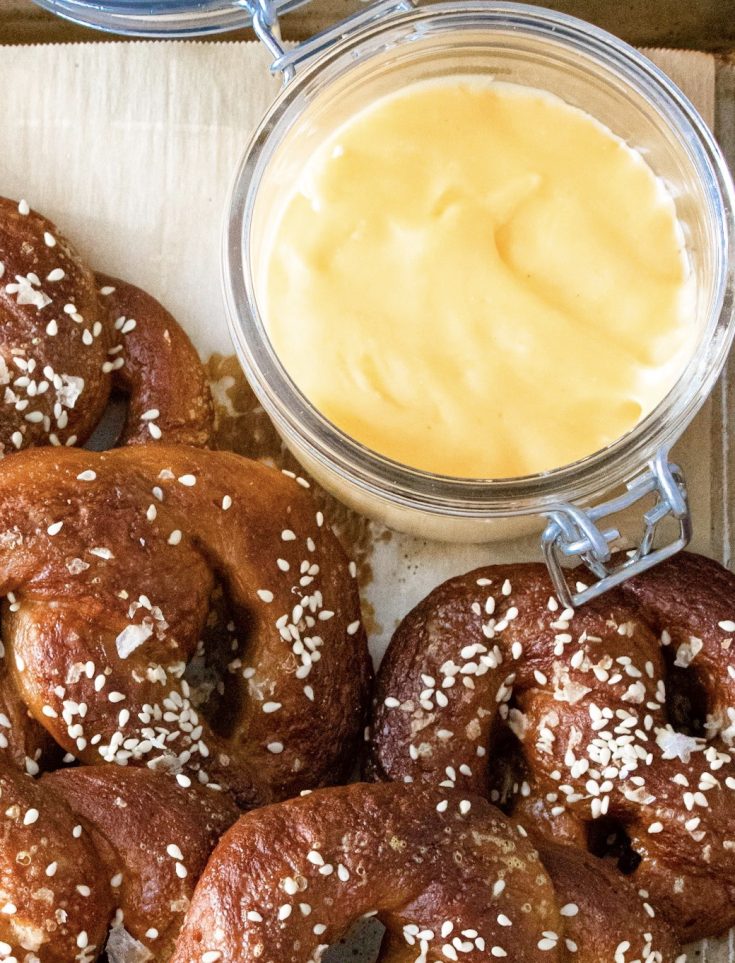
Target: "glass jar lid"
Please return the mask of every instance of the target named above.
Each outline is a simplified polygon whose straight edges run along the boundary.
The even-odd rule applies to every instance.
[[[226,31],[249,26],[252,22],[251,4],[246,0],[34,0],[39,6],[74,22],[113,33],[154,38],[188,37]],[[304,4],[309,0],[273,0],[274,12],[284,13]]]

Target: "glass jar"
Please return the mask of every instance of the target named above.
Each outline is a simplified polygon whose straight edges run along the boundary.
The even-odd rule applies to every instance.
[[[419,537],[470,542],[505,539],[545,524],[544,549],[560,593],[575,605],[681,548],[691,535],[684,481],[667,454],[711,392],[732,343],[735,282],[733,187],[724,159],[701,117],[677,87],[642,54],[609,34],[564,14],[513,3],[469,1],[408,8],[406,3],[377,5],[292,51],[282,50],[273,67],[284,72],[287,82],[246,149],[233,188],[224,246],[225,287],[233,341],[250,383],[291,451],[326,489],[359,512]],[[538,475],[500,480],[440,476],[399,464],[359,444],[328,421],[295,386],[271,345],[258,302],[257,281],[268,234],[289,185],[311,151],[339,125],[371,101],[416,81],[464,74],[486,76],[546,90],[593,115],[640,152],[671,193],[683,231],[696,289],[697,346],[679,380],[657,408],[617,442],[575,463]],[[598,521],[651,494],[657,507],[646,512],[643,544],[622,562],[612,561],[610,546],[618,532],[599,528]],[[560,572],[563,559],[583,558],[598,581],[570,596]],[[655,527],[667,517],[674,517],[677,534],[664,545],[656,543]],[[575,371],[558,371],[560,391]]]
[[[38,5],[76,23],[119,34],[153,37],[186,37],[226,31],[249,26],[252,21],[248,0],[34,0]],[[287,12],[308,0],[277,0],[275,6],[278,12]]]

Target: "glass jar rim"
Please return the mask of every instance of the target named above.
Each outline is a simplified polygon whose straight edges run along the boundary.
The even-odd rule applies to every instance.
[[[670,449],[708,397],[725,363],[735,330],[732,289],[735,272],[735,191],[724,157],[700,114],[672,80],[639,51],[598,27],[565,14],[525,4],[479,0],[449,0],[395,15],[343,39],[301,68],[280,94],[249,143],[234,179],[224,237],[223,267],[230,332],[244,370],[258,398],[287,441],[292,437],[311,459],[371,495],[417,510],[467,517],[493,517],[545,512],[561,502],[583,500],[617,486],[644,469],[658,451]],[[463,478],[435,474],[393,461],[353,439],[322,415],[294,384],[272,346],[255,298],[248,229],[258,188],[271,149],[270,134],[299,91],[328,67],[360,62],[354,51],[370,36],[387,40],[418,24],[425,30],[469,27],[547,41],[552,48],[583,52],[599,62],[630,88],[654,103],[667,124],[685,143],[705,184],[707,197],[714,206],[719,234],[716,247],[715,288],[702,338],[688,364],[666,397],[629,432],[602,450],[541,474],[503,479]],[[715,326],[724,311],[729,316],[724,335],[715,338]]]
[[[34,0],[38,5],[70,21],[107,32],[123,35],[158,38],[190,37],[233,30],[249,26],[252,22],[251,13],[240,0],[181,0]],[[274,0],[278,13],[286,13],[310,1],[308,0]]]

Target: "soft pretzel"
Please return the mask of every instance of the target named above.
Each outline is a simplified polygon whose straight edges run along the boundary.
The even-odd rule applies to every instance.
[[[111,921],[108,963],[154,960],[164,963],[169,958],[197,880],[219,836],[236,818],[237,810],[226,795],[195,785],[183,787],[164,774],[109,766],[81,768],[53,773],[38,782],[0,763],[0,959],[12,963],[93,963],[105,948]]]
[[[41,726],[59,746],[85,763],[114,762],[184,772],[232,791],[241,805],[251,805],[340,779],[351,769],[364,722],[370,670],[354,572],[300,480],[232,454],[182,446],[140,445],[99,453],[75,449],[40,448],[8,458],[0,475],[0,592],[7,597],[3,623],[6,677],[2,689],[16,704],[15,725],[1,730],[9,756],[22,762]],[[185,671],[197,652],[218,581],[228,608],[223,654],[226,664],[222,708],[212,719]],[[19,705],[27,710],[31,732],[24,725]]]
[[[153,297],[125,282],[93,274],[70,243],[49,220],[29,209],[27,203],[0,198],[0,383],[3,394],[0,410],[0,455],[37,445],[81,445],[89,438],[105,410],[113,384],[131,396],[123,441],[162,440],[170,443],[209,444],[213,418],[210,394],[196,350],[177,323]]]
[[[198,885],[172,963],[251,963],[314,963],[362,917],[377,915],[387,930],[380,958],[383,963],[408,963],[458,960],[475,963],[501,957],[517,963],[613,959],[615,928],[621,914],[607,876],[591,878],[575,853],[577,873],[558,860],[553,883],[523,832],[486,801],[450,790],[392,784],[374,785],[356,784],[313,794],[252,812],[241,818],[220,842]],[[581,955],[576,943],[585,912],[610,915],[594,946],[604,955]],[[669,963],[675,942],[662,927],[639,916],[628,921],[651,930],[651,949]],[[567,899],[570,892],[582,892],[589,885],[584,907]]]
[[[524,564],[481,568],[439,586],[407,616],[394,635],[377,682],[369,770],[374,777],[449,785],[489,795],[520,820],[538,840],[559,840],[615,858],[649,910],[663,915],[684,941],[718,933],[735,923],[735,771],[732,760],[735,678],[731,641],[735,634],[735,577],[711,560],[685,554],[575,612],[559,609],[543,566]],[[701,722],[706,739],[681,732],[683,705],[706,702]]]

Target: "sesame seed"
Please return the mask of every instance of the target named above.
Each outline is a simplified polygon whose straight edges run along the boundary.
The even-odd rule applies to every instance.
[[[63,527],[63,521],[58,521],[48,526],[47,531],[48,535],[53,536],[59,533]]]
[[[24,216],[28,216],[30,212],[30,207],[28,203],[25,199],[20,199],[18,206],[18,211],[20,215]]]
[[[177,529],[172,531],[167,540],[168,544],[172,546],[175,546],[181,543],[182,537],[182,532]]]
[[[50,282],[54,282],[62,280],[65,276],[65,272],[60,268],[55,268],[48,274],[46,280]]]
[[[222,499],[221,506],[223,511],[227,511],[232,505],[232,499],[229,495],[225,495]]]
[[[192,474],[186,474],[178,477],[178,482],[182,485],[186,487],[192,487],[196,485],[196,477]]]
[[[548,951],[553,949],[557,946],[558,940],[558,936],[554,933],[550,931],[545,932],[543,937],[537,944],[539,949],[543,951]]]

